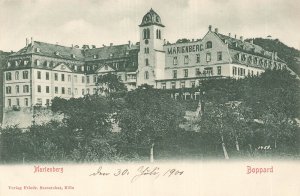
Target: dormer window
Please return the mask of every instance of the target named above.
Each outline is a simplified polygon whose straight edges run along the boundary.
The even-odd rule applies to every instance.
[[[113,57],[113,54],[111,52],[110,57]]]
[[[11,68],[11,63],[9,61],[7,64],[8,69],[10,66]]]
[[[81,66],[81,71],[84,71],[84,66]]]
[[[40,48],[36,48],[36,52],[40,52]]]
[[[15,61],[15,66],[18,66],[19,64],[19,62],[17,61]]]
[[[26,60],[24,60],[24,65],[27,65],[28,63],[28,61]]]
[[[93,55],[93,58],[96,59],[97,57],[97,55]]]
[[[39,66],[40,65],[40,61],[38,60],[36,60],[36,66]]]
[[[129,53],[130,52],[126,51],[126,55],[129,55]]]
[[[73,58],[75,58],[77,57],[73,54],[71,54],[72,59]]]
[[[55,55],[59,55],[60,54],[57,50],[55,53]]]

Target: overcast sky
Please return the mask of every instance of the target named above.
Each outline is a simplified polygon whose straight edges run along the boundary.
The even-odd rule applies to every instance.
[[[144,15],[152,8],[161,16],[162,22],[165,26],[165,39],[171,42],[173,42],[180,38],[202,38],[206,33],[210,24],[214,27],[218,27],[219,32],[227,35],[230,31],[231,35],[243,36],[246,38],[271,36],[279,39],[290,46],[300,49],[300,0],[167,0],[81,0],[0,0],[0,50],[8,51],[12,50],[15,51],[25,46],[25,41],[26,37],[32,37],[36,40],[51,43],[58,43],[62,45],[70,46],[74,44],[80,45],[85,44],[93,44],[99,47],[108,43],[121,44],[127,43],[129,39],[134,43],[139,41],[139,25]]]

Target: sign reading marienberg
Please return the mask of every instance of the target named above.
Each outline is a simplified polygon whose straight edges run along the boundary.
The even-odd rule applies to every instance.
[[[183,46],[171,47],[167,49],[169,55],[170,54],[176,54],[183,53],[198,52],[200,51],[200,45],[191,45],[189,46]]]

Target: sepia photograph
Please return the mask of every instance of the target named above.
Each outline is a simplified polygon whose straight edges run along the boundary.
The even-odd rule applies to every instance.
[[[0,121],[0,184],[0,195],[87,195],[186,195],[300,195],[299,171],[300,147],[300,4],[297,0],[241,0],[183,0],[163,1],[155,0],[145,1],[123,0],[0,0]],[[129,190],[124,187],[133,187],[134,183],[151,191]],[[244,194],[247,183],[252,189]],[[110,190],[115,185],[123,188]],[[199,189],[194,183],[204,187]]]

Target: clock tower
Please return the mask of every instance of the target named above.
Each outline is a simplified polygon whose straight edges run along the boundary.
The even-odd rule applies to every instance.
[[[164,78],[165,57],[165,53],[163,49],[164,39],[164,26],[161,22],[161,18],[153,9],[149,9],[151,10],[144,16],[140,25],[139,24],[140,30],[140,50],[138,55],[138,59],[139,65],[138,64],[137,83],[138,86],[145,84],[151,85],[155,87],[155,80]]]

